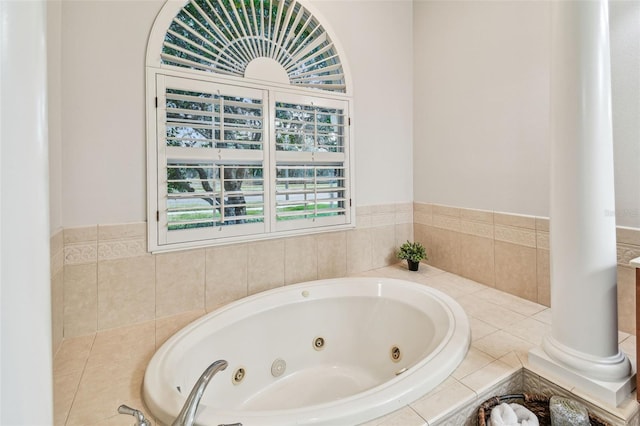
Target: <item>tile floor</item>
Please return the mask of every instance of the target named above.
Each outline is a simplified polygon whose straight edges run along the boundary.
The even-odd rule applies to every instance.
[[[543,336],[550,330],[551,314],[548,308],[421,263],[419,273],[409,272],[402,263],[366,272],[357,276],[378,276],[405,279],[425,284],[445,292],[457,300],[469,315],[472,331],[472,344],[466,358],[447,380],[419,400],[391,414],[367,423],[367,426],[412,426],[442,424],[448,416],[462,407],[477,406],[493,387],[521,373],[524,367],[528,369],[527,354],[529,349],[540,344]],[[145,367],[155,351],[174,333],[206,312],[192,311],[132,326],[103,331],[90,335],[65,339],[54,358],[54,409],[55,425],[133,425],[133,417],[117,414],[117,407],[122,403],[149,413],[142,402],[141,389]],[[635,365],[635,336],[619,333],[619,341]],[[636,411],[636,403],[631,399],[616,409],[609,407],[609,411],[622,418]],[[155,419],[149,415],[155,426]]]

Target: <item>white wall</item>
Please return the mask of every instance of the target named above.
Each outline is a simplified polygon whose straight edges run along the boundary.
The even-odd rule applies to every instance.
[[[153,20],[163,4],[161,0],[139,1],[64,1],[62,7],[62,221],[63,227],[142,221],[146,219],[144,64],[147,39]],[[356,199],[358,205],[410,202],[412,198],[412,105],[412,54],[411,1],[314,1],[313,5],[327,20],[345,49],[352,72],[355,90],[354,118],[356,151]]]
[[[549,131],[550,1],[415,1],[414,6],[414,201],[542,216],[549,216],[549,161],[550,135]],[[617,226],[640,227],[640,63],[640,1],[611,0],[610,5],[610,22],[612,62],[612,83]]]
[[[61,0],[48,0],[47,5],[47,76],[49,117],[48,122],[49,148],[49,168],[50,220],[50,233],[54,235],[62,226],[62,148],[61,119],[62,115],[61,106],[61,55],[62,51],[61,38]]]
[[[62,219],[64,227],[87,225],[141,221],[145,219],[145,125],[144,102],[144,61],[148,34],[162,1],[64,1],[62,7],[62,137],[63,141],[62,160]]]
[[[550,35],[549,2],[499,1],[418,1],[414,6],[414,201],[535,215],[548,215],[549,182],[549,45]]]
[[[640,228],[640,1],[615,0],[610,2],[610,32],[612,63],[612,93],[613,115],[614,154],[616,204],[616,221],[619,226]]]
[[[352,73],[355,98],[353,122],[356,148],[356,197],[358,206],[415,201],[545,216],[549,207],[549,113],[550,3],[545,1],[358,1],[312,0],[312,4],[343,45]],[[135,1],[64,1],[61,16],[61,158],[52,170],[52,224],[68,226],[145,221],[145,183],[144,58],[148,33],[163,0]],[[640,2],[614,0],[611,5],[614,137],[618,225],[640,227],[640,145],[640,101],[639,96]]]
[[[413,64],[412,53],[412,15],[413,5],[411,1],[400,0],[380,1],[338,1],[314,0],[313,4],[334,30],[345,50],[352,73],[355,109],[353,123],[355,127],[356,157],[356,196],[358,205],[372,205],[413,201],[412,180],[412,146],[413,142],[412,115],[413,90],[412,86]]]

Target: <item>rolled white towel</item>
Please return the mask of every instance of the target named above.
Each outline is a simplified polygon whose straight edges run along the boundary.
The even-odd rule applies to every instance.
[[[517,416],[512,408],[506,403],[501,403],[493,408],[491,412],[490,419],[490,426],[517,426]]]
[[[511,403],[510,406],[514,411],[517,417],[520,426],[539,426],[539,422],[535,414],[529,410],[525,407],[519,404]]]
[[[523,406],[518,404],[509,404],[503,403],[498,405],[492,409],[490,417],[490,426],[540,426],[537,417],[529,410]]]

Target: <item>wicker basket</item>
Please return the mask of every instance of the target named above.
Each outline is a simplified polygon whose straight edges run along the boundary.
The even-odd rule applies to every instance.
[[[491,412],[494,407],[504,402],[515,402],[524,406],[536,415],[539,421],[540,426],[551,426],[549,403],[550,398],[546,396],[537,394],[526,394],[516,394],[493,397],[481,404],[478,410],[478,426],[488,426]],[[611,424],[590,413],[589,418],[592,426],[612,426]]]

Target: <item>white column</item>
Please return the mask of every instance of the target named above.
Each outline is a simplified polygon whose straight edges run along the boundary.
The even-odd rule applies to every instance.
[[[46,75],[46,1],[17,1],[0,0],[0,281],[0,425],[53,425],[51,337],[51,312],[49,262],[49,228]]]
[[[615,214],[608,9],[607,0],[566,1],[561,0],[553,2],[552,11],[551,126],[552,130],[550,230],[552,333],[543,340],[542,351],[532,351],[530,361],[535,366],[544,367],[593,395],[617,404],[631,391],[626,384],[611,395],[600,388],[611,388],[614,382],[627,382],[631,375],[630,362],[619,349],[617,341],[617,268]]]

